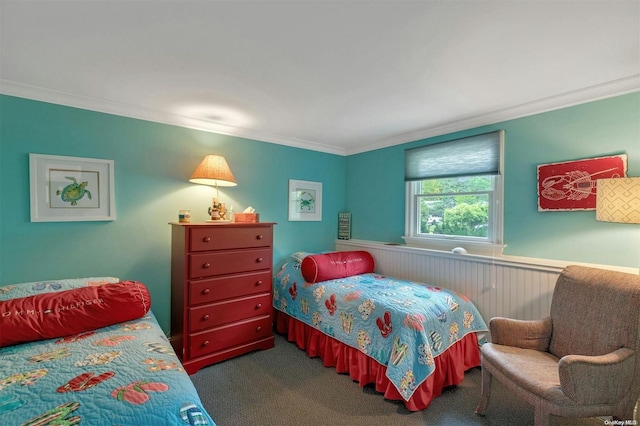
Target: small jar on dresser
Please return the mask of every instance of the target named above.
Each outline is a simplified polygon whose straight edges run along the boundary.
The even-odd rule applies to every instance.
[[[273,223],[247,223],[195,224],[171,223],[172,233],[171,260],[171,343],[187,372],[193,374],[203,367],[255,350],[274,348],[274,338],[272,330],[272,293]]]

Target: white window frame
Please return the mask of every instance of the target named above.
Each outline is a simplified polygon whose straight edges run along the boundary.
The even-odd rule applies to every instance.
[[[420,204],[418,200],[421,193],[421,181],[406,181],[405,212],[405,234],[403,238],[407,245],[421,248],[489,256],[500,256],[504,248],[503,239],[503,197],[504,193],[503,180],[504,139],[501,131],[500,142],[500,166],[501,174],[492,176],[492,189],[490,196],[488,238],[465,236],[441,235],[420,233]]]

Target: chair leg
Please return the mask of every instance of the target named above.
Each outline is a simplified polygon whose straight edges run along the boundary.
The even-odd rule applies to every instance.
[[[613,419],[622,421],[634,419],[634,411],[637,401],[633,401],[627,404],[626,402],[618,405],[614,411],[613,415]],[[636,416],[637,418],[637,413]]]
[[[475,415],[484,416],[489,401],[491,388],[492,376],[490,372],[486,368],[482,367],[482,374],[481,395],[481,399],[475,411]]]

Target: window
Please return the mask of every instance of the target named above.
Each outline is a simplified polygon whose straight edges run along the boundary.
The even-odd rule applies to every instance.
[[[461,139],[405,150],[406,210],[406,230],[405,241],[410,245],[443,250],[451,250],[456,247],[461,247],[473,254],[501,254],[504,247],[502,243],[502,166],[503,130]]]

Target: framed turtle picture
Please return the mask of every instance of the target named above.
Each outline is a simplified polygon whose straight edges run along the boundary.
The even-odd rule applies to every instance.
[[[289,180],[289,212],[288,217],[289,221],[322,221],[322,183],[318,182],[303,181],[297,180]]]
[[[108,221],[115,220],[114,190],[114,160],[48,155],[29,153],[30,175],[30,209],[32,222],[77,221]]]

